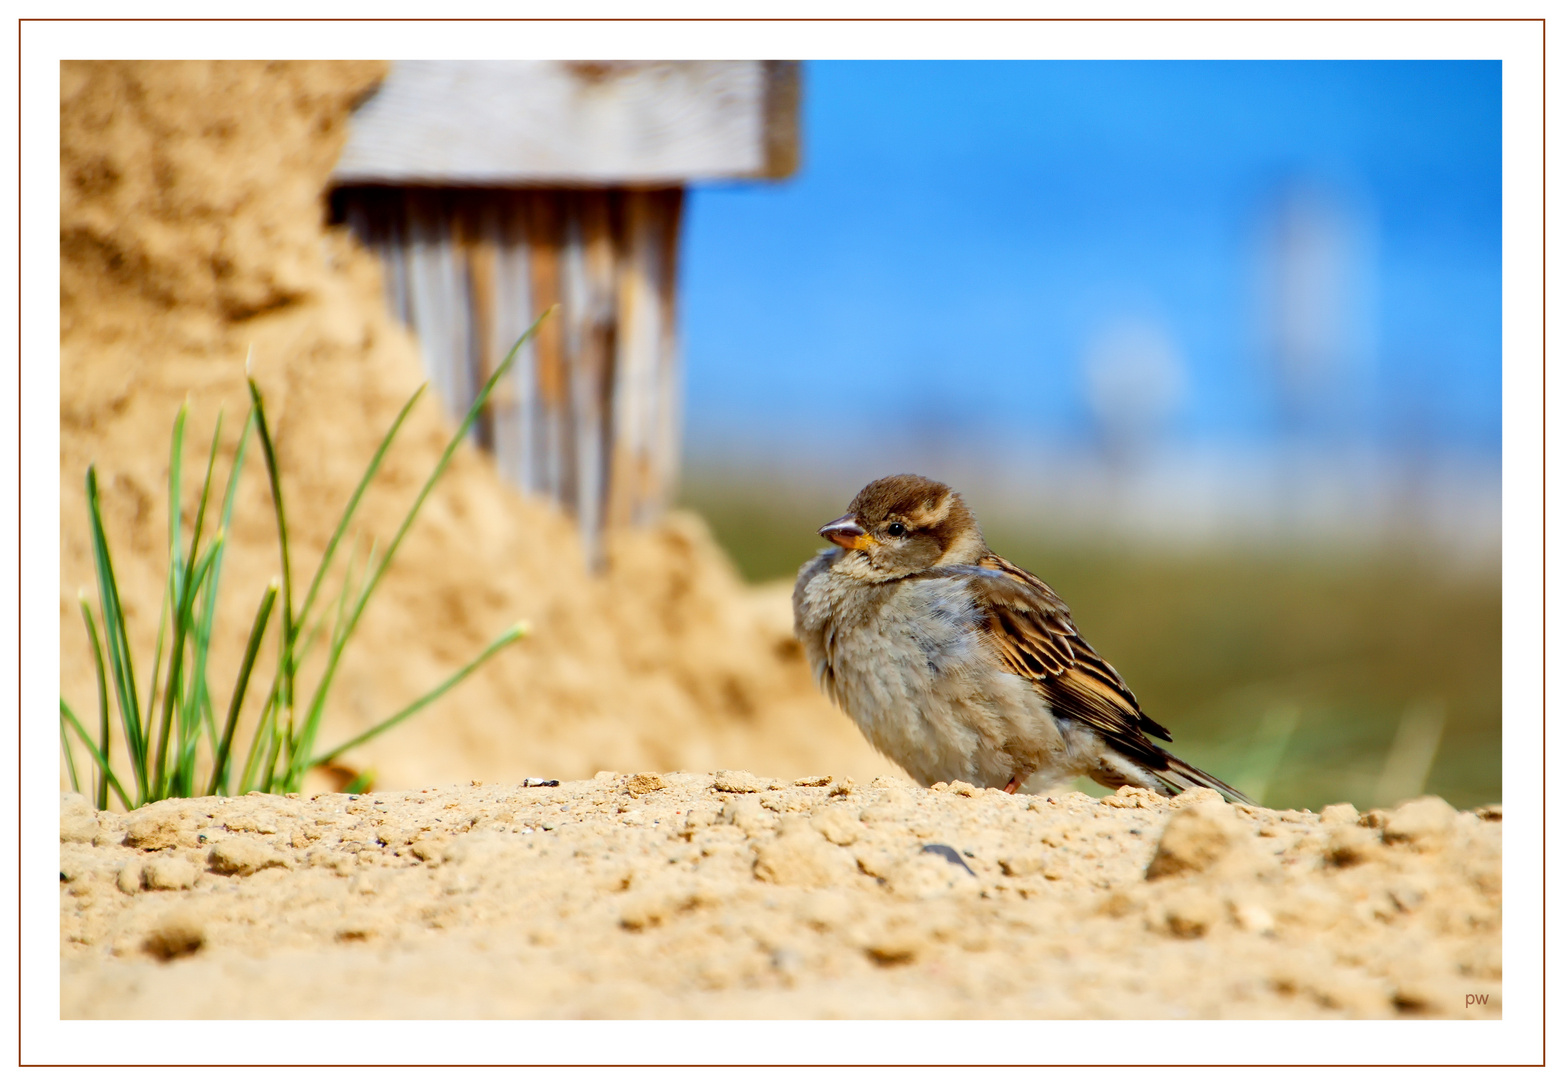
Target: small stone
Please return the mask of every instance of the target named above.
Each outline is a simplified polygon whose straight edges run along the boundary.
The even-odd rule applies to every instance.
[[[941,854],[931,855],[918,851],[909,857],[891,860],[881,866],[874,876],[883,878],[888,889],[894,894],[910,899],[926,900],[940,897],[966,895],[973,896],[981,892],[981,885],[968,866],[954,864]]]
[[[854,790],[854,779],[848,775],[833,782],[829,790],[829,796],[834,797],[851,795]]]
[[[163,963],[198,952],[205,945],[205,935],[202,926],[187,915],[177,915],[168,919],[151,931],[141,943],[141,950]]]
[[[774,816],[762,807],[758,796],[747,796],[726,802],[718,818],[718,823],[734,825],[743,831],[750,839],[769,833],[776,820]]]
[[[809,776],[793,780],[793,786],[804,787],[821,787],[828,786],[834,778],[830,776]]]
[[[61,804],[60,840],[64,843],[91,843],[99,830],[96,814],[87,799],[79,793],[70,792],[62,795]]]
[[[1404,802],[1386,814],[1382,828],[1384,841],[1388,843],[1407,842],[1419,847],[1437,843],[1453,829],[1458,812],[1439,796],[1427,795]]]
[[[1319,813],[1320,823],[1327,825],[1338,824],[1356,824],[1360,816],[1359,812],[1351,803],[1338,803],[1325,806]]]
[[[337,926],[334,935],[336,941],[346,944],[391,938],[395,936],[396,926],[390,916],[381,912],[359,910],[347,913]]]
[[[630,777],[626,783],[627,790],[630,795],[637,798],[648,793],[665,789],[667,785],[662,776],[653,772],[638,773]]]
[[[147,888],[155,890],[180,890],[190,888],[199,879],[200,869],[187,859],[176,856],[166,856],[148,860],[142,871],[142,879]]]
[[[1047,860],[1037,853],[1027,852],[1002,856],[997,860],[1005,875],[1009,877],[1028,877],[1043,873],[1047,865]]]
[[[855,873],[856,863],[853,858],[826,840],[814,829],[794,823],[784,829],[775,840],[757,845],[754,875],[757,879],[780,885],[822,887],[847,879]]]
[[[155,803],[132,812],[127,823],[126,843],[139,849],[149,851],[185,846],[197,846],[195,822],[180,808],[162,803]]]
[[[973,798],[978,797],[982,790],[967,782],[957,780],[949,783],[947,790],[951,793],[968,798]]]
[[[630,894],[621,907],[619,922],[624,929],[639,931],[658,926],[678,913],[689,909],[697,904],[697,898],[691,892],[675,889],[654,889],[646,892]]]
[[[746,771],[720,770],[715,773],[713,786],[718,791],[734,793],[757,793],[765,788],[752,773]]]
[[[1214,926],[1220,922],[1224,914],[1221,904],[1205,890],[1198,888],[1185,888],[1166,898],[1161,911],[1160,928],[1170,936],[1187,939],[1202,937]]]
[[[88,875],[92,869],[92,860],[81,853],[67,849],[61,852],[59,872],[61,882],[73,882]]]
[[[802,792],[789,789],[781,789],[780,791],[772,790],[760,795],[760,804],[767,809],[782,814],[795,813],[807,809],[814,801]]]
[[[139,860],[133,860],[120,869],[116,877],[116,886],[122,892],[128,895],[135,895],[141,890],[142,884],[141,864]]]
[[[965,861],[960,852],[946,844],[927,844],[920,847],[920,854],[931,855],[942,859],[950,865],[959,867],[972,877],[976,877],[976,874]]]
[[[1248,932],[1264,935],[1271,934],[1276,926],[1274,916],[1265,908],[1257,904],[1249,902],[1233,904],[1232,917],[1237,926]]]
[[[1225,804],[1220,794],[1212,789],[1197,786],[1188,788],[1171,799],[1170,804],[1175,810],[1201,803]]]
[[[1164,831],[1155,854],[1146,870],[1146,880],[1208,870],[1247,837],[1232,813],[1217,796],[1214,800],[1202,799],[1187,803],[1171,817]],[[1176,805],[1180,795],[1171,802]]]
[[[261,841],[242,836],[235,836],[223,840],[214,845],[208,857],[209,866],[216,873],[231,875],[247,876],[269,867],[287,865],[281,855]]]
[[[1347,867],[1366,862],[1382,855],[1382,846],[1378,834],[1373,830],[1350,823],[1332,825],[1325,837],[1325,858],[1330,864],[1340,867]]]
[[[416,841],[411,846],[411,851],[414,856],[425,863],[436,865],[444,861],[446,850],[446,844],[442,841],[431,838],[425,838]]]
[[[878,966],[889,967],[912,963],[927,944],[927,935],[913,927],[905,926],[884,931],[877,935],[864,946],[864,951]]]
[[[852,844],[862,836],[864,828],[858,816],[850,812],[845,806],[835,805],[815,814],[811,819],[814,826],[827,840],[836,845],[845,846]]]
[[[1097,913],[1110,918],[1122,918],[1139,910],[1142,906],[1142,901],[1129,892],[1122,890],[1112,891],[1098,906]]]
[[[1168,801],[1165,797],[1146,789],[1124,784],[1114,793],[1100,799],[1102,805],[1117,808],[1157,808],[1167,805]]]

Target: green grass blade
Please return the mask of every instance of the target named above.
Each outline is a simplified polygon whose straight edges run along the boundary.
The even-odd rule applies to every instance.
[[[95,567],[98,580],[100,608],[115,692],[136,778],[138,801],[132,805],[140,805],[148,796],[147,751],[147,736],[139,709],[139,699],[120,598],[103,524],[95,466],[89,466],[86,483]]]
[[[256,766],[264,759],[274,734],[277,705],[277,685],[275,680],[263,707],[240,777],[240,783],[233,793],[242,794],[255,789],[253,786]]]
[[[324,550],[319,564],[297,615],[299,623],[305,622],[334,557],[337,549],[349,526],[368,487],[379,471],[386,453],[414,407],[427,389],[426,383],[417,389],[404,405],[382,440],[349,500],[337,525]]]
[[[224,785],[233,738],[250,677],[278,594],[278,583],[274,581],[267,588],[253,623],[229,707],[220,743],[214,755],[211,778],[207,794],[214,795]]]
[[[432,690],[397,713],[309,762],[309,768],[328,763],[341,754],[374,738],[412,716],[455,687],[503,647],[524,637],[530,630],[524,623],[518,623],[503,633],[485,648],[481,654]]]
[[[215,709],[208,688],[202,692],[198,710],[197,729],[197,737],[191,739],[186,748],[186,758],[179,763],[183,774],[189,778],[188,787],[192,795],[200,794],[200,787],[195,780],[196,772],[196,758],[202,735],[210,752],[214,755],[219,743],[219,737],[216,726]]]
[[[225,537],[229,535],[233,509],[245,458],[248,439],[253,427],[253,411],[247,417],[240,434],[226,484],[218,525],[218,536]],[[224,544],[213,565],[207,585],[201,595],[198,623],[199,629],[198,641],[202,643],[203,650],[209,650],[214,623],[226,548]],[[209,688],[203,694],[209,720],[211,715]],[[214,753],[217,742],[213,728],[211,742]],[[201,683],[205,686],[203,657]],[[212,442],[215,449],[216,436]]]
[[[196,723],[204,676],[204,651],[199,640],[199,627],[194,614],[194,604],[212,564],[212,556],[221,550],[220,541],[203,553],[201,543],[223,420],[219,412],[210,446],[208,462],[192,527],[189,551],[179,564],[179,600],[174,622],[175,630],[159,733],[154,785],[160,797],[191,794],[190,779],[181,766],[189,756],[187,745]],[[183,408],[176,426],[174,460],[182,458]],[[165,776],[166,753],[172,733],[174,740],[174,769]],[[191,645],[189,665],[184,664],[185,644]],[[170,498],[178,497],[178,488],[171,488]]]
[[[404,518],[380,561],[367,576],[364,586],[337,644],[328,658],[319,683],[311,699],[298,743],[297,767],[288,782],[295,783],[301,779],[302,764],[311,759],[313,742],[342,652],[361,618],[363,611],[428,496],[447,468],[451,459],[475,422],[498,382],[508,373],[526,342],[536,334],[542,324],[556,310],[556,305],[543,313],[515,343],[478,394]]]
[[[92,742],[80,723],[61,698],[62,715],[75,732],[115,792],[120,798],[125,808],[130,809],[139,804],[132,802],[119,782],[106,758]]]
[[[182,465],[184,433],[187,419],[188,403],[188,398],[180,407],[176,417],[171,440],[169,475],[169,526],[168,530],[170,565],[177,566],[183,547],[182,540]]]
[[[329,642],[329,650],[333,655],[340,649],[346,627],[349,599],[354,597],[356,583],[354,579],[355,552],[348,557],[342,583],[331,616]],[[287,757],[284,773],[290,783],[293,778],[301,778],[307,751],[301,748],[301,740],[306,732],[289,729],[286,733],[287,745]],[[328,613],[322,613],[304,643],[298,658],[300,664],[325,625]],[[372,543],[364,569],[366,577],[373,564],[374,547]]]
[[[248,383],[254,417],[265,460],[278,532],[281,562],[282,634],[278,657],[280,706],[290,722],[293,706],[293,676],[296,669],[293,648],[297,634],[292,594],[291,560],[285,509],[274,442],[266,416],[263,396],[252,377]]]
[[[317,642],[330,617],[331,632],[329,638],[332,648],[340,639],[339,630],[345,626],[344,610],[349,598],[356,599],[353,595],[353,577],[350,568],[338,594],[334,616],[329,613],[323,613],[318,617],[298,648],[295,655],[296,663],[301,667]],[[372,541],[364,564],[366,568],[373,565],[377,544]],[[349,558],[349,567],[356,563],[356,544],[354,555]]]
[[[144,715],[149,717],[155,715],[156,704],[159,688],[159,679],[171,598],[174,593],[173,581],[176,575],[176,556],[170,554],[169,580],[162,592],[153,660],[154,664],[148,686],[148,696]]]
[[[210,700],[206,678],[209,638],[194,608],[201,597],[210,595],[215,586],[211,578],[225,548],[225,536],[220,531],[213,539],[211,547],[204,553],[191,576],[191,598],[188,612],[191,624],[185,635],[190,649],[177,717],[177,739],[174,752],[174,765],[167,793],[181,797],[189,797],[195,793],[194,770],[195,751],[200,737],[201,710]]]
[[[196,595],[206,580],[220,545],[215,544],[198,558],[193,567],[186,567],[183,592],[174,615],[174,634],[157,745],[153,785],[157,798],[169,797],[171,790],[167,783],[170,778],[165,772],[170,734],[176,718],[182,730],[190,714],[188,710],[194,688],[184,684],[184,659],[187,642],[194,661],[195,645],[193,640],[195,629],[193,611]],[[182,744],[175,747],[176,761],[183,749]]]
[[[176,416],[170,446],[168,514],[168,563],[167,582],[162,606],[163,612],[176,611],[185,580],[182,532],[182,463],[189,402],[187,397]],[[149,726],[159,711],[154,707],[161,689],[165,704],[172,684],[160,684],[159,677],[161,668],[164,621],[160,612],[157,645],[154,655],[154,666],[148,690],[148,706],[144,715]],[[154,778],[153,789],[159,786]],[[154,791],[154,798],[162,797]]]
[[[60,701],[61,708],[60,729],[60,737],[72,790],[77,793],[82,792],[73,753],[70,747],[70,742],[66,722],[66,715],[72,713],[62,697]]]
[[[109,756],[110,750],[111,728],[103,649],[90,607],[83,596],[78,595],[78,601],[88,633],[95,667],[100,715],[100,748],[105,758]],[[107,777],[100,774],[96,795],[97,809],[107,809]]]
[[[146,713],[148,724],[156,714],[161,718],[156,734],[157,750],[151,761],[151,800],[165,798],[165,768],[166,752],[173,711],[180,698],[181,674],[186,626],[182,617],[183,601],[188,583],[188,565],[183,552],[182,529],[182,464],[188,405],[188,399],[181,406],[175,420],[171,441],[169,472],[168,514],[169,556],[168,588],[173,632],[160,713]],[[158,692],[155,685],[149,690],[149,702],[155,699]],[[154,685],[157,676],[154,666]],[[160,664],[161,648],[157,657]]]
[[[291,729],[274,725],[273,736],[268,753],[265,759],[265,767],[259,778],[258,790],[266,792],[274,792],[276,783],[277,767],[283,748],[290,743],[292,736]]]

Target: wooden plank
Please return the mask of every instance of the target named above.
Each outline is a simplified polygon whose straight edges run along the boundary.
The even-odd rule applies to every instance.
[[[576,487],[573,504],[588,562],[596,567],[601,564],[608,442],[607,407],[612,388],[612,365],[616,333],[614,286],[616,257],[612,235],[610,194],[588,190],[570,193],[571,212],[566,219],[564,263],[566,341],[570,362],[572,419],[574,424],[574,478]]]
[[[481,384],[544,305],[559,304],[558,314],[521,353],[511,380],[496,392],[474,437],[495,454],[501,473],[524,490],[552,499],[577,518],[587,559],[600,568],[606,530],[651,521],[668,504],[676,477],[678,373],[675,327],[676,259],[682,189],[588,190],[354,189],[337,193],[335,210],[386,264],[386,295],[416,333],[432,385],[453,418],[465,413]]]
[[[533,319],[530,270],[525,226],[526,210],[524,193],[503,191],[495,203],[496,253],[494,268],[494,290],[496,298],[490,353],[497,360],[502,358],[525,331]],[[530,435],[535,425],[535,347],[530,342],[522,348],[505,382],[509,389],[495,409],[494,451],[502,475],[530,494],[538,490],[535,453]]]
[[[677,265],[684,196],[683,189],[671,189],[662,194],[663,209],[658,218],[661,230],[661,256],[657,263],[657,287],[661,312],[659,338],[657,344],[657,406],[655,412],[657,426],[652,457],[655,479],[656,502],[649,508],[649,513],[659,513],[670,503],[677,486],[681,435],[681,364],[676,333],[677,321]]]
[[[679,184],[695,180],[786,177],[796,167],[798,65],[791,61],[404,61],[395,61],[387,78],[354,114],[350,136],[334,175],[338,184],[383,183],[504,187],[527,184],[627,186]]]
[[[657,412],[660,404],[657,377],[662,312],[658,287],[665,200],[658,191],[629,191],[624,193],[624,250],[619,272],[618,309],[619,326],[617,366],[613,405],[612,470],[607,516],[610,525],[617,526],[646,521],[659,501],[654,465]]]
[[[538,471],[539,489],[549,498],[562,503],[564,495],[565,394],[564,319],[558,311],[540,329],[536,339],[536,422],[533,437]],[[563,223],[562,193],[538,191],[529,198],[528,227],[533,309],[540,312],[561,301],[561,258]]]
[[[473,193],[476,197],[459,201],[456,217],[467,286],[469,332],[467,365],[471,373],[471,394],[467,401],[467,409],[496,369],[500,358],[494,350],[495,294],[495,270],[497,242],[496,208],[493,199],[484,193]],[[495,410],[513,406],[514,396],[508,380],[504,385],[497,387],[484,404],[473,430],[474,441],[491,452],[495,445]]]

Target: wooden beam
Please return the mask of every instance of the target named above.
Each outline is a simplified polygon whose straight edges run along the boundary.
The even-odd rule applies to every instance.
[[[452,186],[667,186],[703,180],[785,177],[797,165],[799,69],[795,61],[404,61],[395,61],[387,78],[353,115],[351,135],[335,172],[335,184],[410,184]]]

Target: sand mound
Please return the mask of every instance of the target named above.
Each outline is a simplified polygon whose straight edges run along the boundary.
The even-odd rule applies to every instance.
[[[96,710],[95,684],[76,602],[79,588],[96,597],[82,485],[86,466],[95,460],[137,657],[150,657],[165,570],[168,436],[180,402],[191,401],[187,492],[220,408],[226,410],[222,451],[231,452],[245,411],[244,358],[249,351],[277,431],[298,581],[307,582],[347,496],[399,407],[423,379],[412,339],[385,311],[377,266],[343,231],[324,227],[322,198],[353,104],[384,74],[379,63],[89,62],[62,65],[61,686],[80,714]],[[813,688],[791,635],[785,598],[743,587],[698,520],[674,514],[661,528],[614,537],[606,575],[588,575],[569,521],[506,487],[482,454],[463,451],[425,509],[369,610],[336,682],[322,747],[382,719],[434,685],[518,618],[532,622],[534,637],[508,650],[439,706],[346,759],[390,788],[535,775],[582,777],[601,770],[753,768],[787,774],[888,769]],[[255,605],[280,564],[259,453],[249,460],[231,535],[214,662],[219,687],[229,686]],[[432,398],[415,412],[362,516],[364,538],[386,541],[439,454],[450,430]]]
[[[61,854],[62,1014],[63,1018],[1381,1018],[1388,1017],[1495,1018],[1501,1015],[1501,810],[1459,813],[1434,796],[1362,815],[1343,805],[1312,813],[1228,807],[1201,790],[1170,800],[1130,788],[1098,801],[1077,792],[1049,799],[885,778],[858,785],[817,777],[785,783],[740,775],[641,774],[535,788],[466,785],[403,793],[175,800],[128,814],[94,813],[78,795],[64,797]]]

